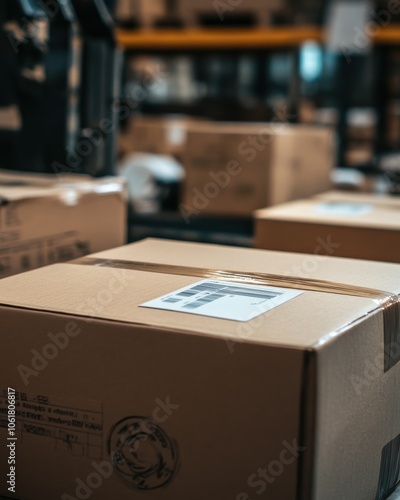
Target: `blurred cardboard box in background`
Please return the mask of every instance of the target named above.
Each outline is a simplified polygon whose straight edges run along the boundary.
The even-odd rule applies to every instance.
[[[127,23],[135,22],[143,27],[148,28],[152,27],[156,21],[164,17],[167,12],[167,0],[116,0],[115,13],[115,17],[117,21],[124,24]]]
[[[187,174],[182,199],[181,211],[189,213],[248,216],[256,209],[315,194],[331,188],[331,174],[335,161],[335,144],[333,132],[329,128],[300,125],[290,125],[274,123],[240,123],[233,124],[210,122],[190,125],[185,149],[182,159]]]
[[[387,195],[378,195],[332,191],[306,200],[297,201],[257,211],[255,215],[255,247],[260,248],[292,252],[315,253],[317,247],[320,253],[337,256],[400,263],[400,198]],[[328,251],[319,245],[319,241],[329,240],[335,245]]]
[[[167,115],[164,117],[155,117],[135,116],[131,118],[126,130],[120,133],[119,138],[119,148],[122,155],[133,152],[141,152],[165,155],[180,156],[184,150],[186,145],[187,131],[188,126],[195,120],[181,116]]]
[[[24,174],[0,171],[0,278],[46,265],[72,259],[90,253],[126,244],[127,206],[124,182],[117,178],[107,178],[100,180],[94,180],[88,176],[66,175],[61,182],[54,175]]]

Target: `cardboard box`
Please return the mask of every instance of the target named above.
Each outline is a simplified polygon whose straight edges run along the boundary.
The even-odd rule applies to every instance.
[[[340,192],[334,191],[306,200],[297,201],[255,212],[255,247],[266,249],[295,252],[314,253],[319,246],[318,240],[329,238],[334,244],[334,249],[329,250],[328,255],[400,263],[400,199],[392,196]],[[325,253],[324,248],[318,251]]]
[[[312,195],[331,188],[330,174],[334,164],[334,140],[332,131],[323,127],[300,126],[264,123],[240,124],[210,123],[192,124],[189,129],[183,161],[187,176],[183,195],[183,202],[180,207],[183,217],[189,217],[194,214],[210,214],[250,216],[254,210],[294,199]]]
[[[350,166],[354,166],[373,163],[374,154],[374,150],[373,146],[371,142],[367,142],[363,144],[354,144],[349,146],[345,153],[345,159],[346,165]]]
[[[57,181],[57,177],[49,175],[28,175],[0,171],[0,278],[46,265],[71,259],[97,251],[108,249],[126,243],[126,230],[127,206],[124,182],[117,178],[108,178],[101,180],[94,180],[86,176],[70,175],[64,176],[62,181]]]
[[[7,457],[14,452],[6,448],[7,437],[16,437],[16,496],[25,500],[62,499],[124,500],[146,498],[153,500],[240,500],[258,498],[293,500],[381,500],[398,479],[398,469],[389,467],[399,459],[400,414],[399,375],[399,333],[396,318],[400,288],[400,267],[396,265],[164,241],[151,240],[94,255],[74,263],[57,264],[0,281],[0,315],[2,344],[8,348],[0,350],[0,443],[0,468],[2,475],[0,494],[7,494]]]
[[[119,142],[121,151],[125,154],[129,152],[142,152],[166,155],[172,155],[179,156],[183,151],[186,145],[187,129],[192,120],[185,117],[143,117],[133,117],[126,131],[121,134]]]
[[[124,23],[130,22],[134,20],[139,22],[144,27],[152,27],[155,22],[166,15],[166,0],[116,0],[115,16],[118,21]]]

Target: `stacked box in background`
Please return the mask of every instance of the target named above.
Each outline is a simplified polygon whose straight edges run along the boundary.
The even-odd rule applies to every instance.
[[[346,164],[350,166],[354,165],[367,164],[372,162],[374,154],[374,149],[373,145],[377,127],[377,119],[376,114],[372,108],[353,108],[347,112],[347,127],[348,145],[345,154]]]
[[[131,120],[126,130],[120,134],[119,142],[121,154],[127,154],[133,152],[143,152],[164,155],[171,155],[179,157],[184,151],[186,144],[187,129],[193,119],[177,116],[166,116],[161,117],[135,116]]]
[[[26,500],[91,497],[95,500],[140,498],[143,494],[150,500],[249,500],[257,497],[284,500],[382,500],[398,480],[398,444],[400,432],[399,349],[395,295],[400,294],[400,268],[396,265],[173,242],[152,240],[96,254],[79,262],[55,265],[3,280],[0,289],[0,318],[2,342],[8,349],[0,349],[0,439],[7,441],[7,387],[15,390],[17,433],[17,493]],[[394,302],[384,312],[376,301],[384,296],[373,290],[385,290]],[[0,451],[0,470],[8,470],[6,445]],[[248,285],[242,273],[253,273],[259,285]],[[163,296],[157,308],[142,306]],[[7,494],[6,481],[0,482],[0,494]],[[269,275],[281,278],[272,288]],[[203,280],[215,269],[216,279]]]
[[[331,173],[335,159],[335,144],[333,132],[329,128],[264,123],[240,124],[210,123],[192,124],[189,128],[183,161],[186,172],[186,177],[181,208],[183,212],[223,215],[251,216],[254,210],[325,191],[331,187]]]
[[[255,215],[255,244],[257,248],[304,253],[323,253],[337,256],[400,263],[400,199],[392,196],[338,192],[330,192],[305,200],[297,201],[257,211]],[[332,247],[321,246],[321,241],[332,241]]]
[[[166,0],[116,0],[115,16],[118,22],[130,24],[133,20],[141,25],[141,26],[146,28],[151,27],[160,19],[166,15]]]
[[[101,180],[94,180],[85,176],[66,176],[59,182],[55,176],[14,174],[1,171],[0,176],[0,278],[57,262],[69,260],[89,253],[123,245],[126,241],[127,205],[124,182],[117,178],[108,178]]]

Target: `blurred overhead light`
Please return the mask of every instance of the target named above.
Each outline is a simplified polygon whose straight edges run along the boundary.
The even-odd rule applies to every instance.
[[[313,41],[310,41],[303,44],[300,51],[300,74],[303,80],[310,82],[315,80],[320,77],[323,67],[323,59],[322,50],[319,44]]]

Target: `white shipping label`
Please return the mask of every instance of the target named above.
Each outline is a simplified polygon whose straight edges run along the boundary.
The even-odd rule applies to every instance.
[[[212,280],[204,280],[191,285],[161,297],[142,304],[141,307],[160,309],[194,314],[224,319],[246,322],[302,294],[302,291],[265,286],[251,285]]]
[[[351,216],[364,215],[369,213],[373,211],[373,206],[369,204],[365,204],[346,202],[329,202],[325,203],[322,203],[317,206],[317,212],[324,215],[338,215]]]

